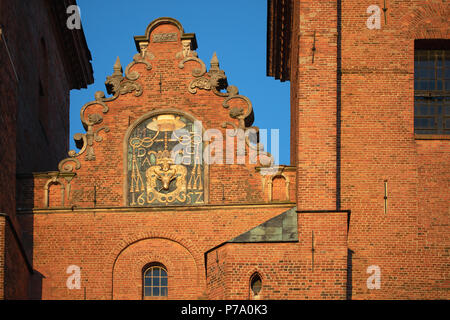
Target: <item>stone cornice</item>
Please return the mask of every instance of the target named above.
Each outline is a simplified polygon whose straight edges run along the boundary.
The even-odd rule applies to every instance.
[[[291,10],[292,0],[268,0],[267,29],[267,76],[271,76],[282,81],[286,81],[290,80],[290,57],[291,35],[292,14]]]
[[[236,204],[210,204],[195,206],[182,206],[160,207],[162,206],[154,207],[99,207],[83,208],[75,207],[53,208],[33,209],[17,208],[17,214],[53,214],[82,213],[127,213],[162,212],[185,211],[203,211],[223,209],[224,210],[268,208],[291,208],[295,206],[295,202],[278,202],[276,203],[258,203]]]
[[[24,173],[20,173],[16,174],[16,178],[19,179],[30,179],[34,178],[39,179],[47,179],[51,178],[55,176],[63,178],[73,178],[77,174],[73,172],[64,173],[66,172],[53,171],[49,171],[51,172],[44,172]]]

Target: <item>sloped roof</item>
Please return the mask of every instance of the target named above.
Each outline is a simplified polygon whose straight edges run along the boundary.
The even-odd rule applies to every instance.
[[[294,207],[242,234],[227,242],[228,243],[241,243],[264,242],[291,242],[298,241],[298,228],[296,207]]]

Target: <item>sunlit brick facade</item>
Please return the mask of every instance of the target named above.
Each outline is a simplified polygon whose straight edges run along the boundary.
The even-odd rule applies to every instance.
[[[447,52],[450,11],[443,1],[386,1],[386,7],[378,3],[380,24],[373,28],[378,11],[367,11],[373,3],[356,1],[297,1],[269,0],[268,5],[267,75],[291,83],[291,165],[274,166],[271,157],[247,130],[259,131],[252,125],[259,112],[248,97],[227,81],[226,72],[220,68],[220,56],[198,57],[195,33],[186,32],[178,20],[162,17],[151,22],[141,36],[134,36],[137,52],[131,61],[117,60],[106,80],[106,92],[99,92],[81,108],[81,120],[86,131],[74,136],[79,149],[61,157],[50,171],[30,169],[22,174],[17,184],[17,223],[16,240],[24,249],[8,259],[24,259],[29,264],[14,274],[27,274],[23,281],[8,280],[0,268],[0,283],[16,288],[1,298],[62,299],[449,299],[449,261],[450,135],[446,133],[446,78],[442,75],[443,89],[429,99],[441,105],[442,134],[418,134],[415,125],[415,60],[417,39],[435,39],[432,50]],[[13,237],[4,236],[6,220],[0,217],[0,253]],[[191,148],[188,153],[171,153],[180,144]],[[441,53],[444,73],[446,69],[445,53]],[[379,283],[374,277],[373,270],[379,270]],[[186,157],[194,162],[175,162]],[[79,284],[74,277],[79,266]]]

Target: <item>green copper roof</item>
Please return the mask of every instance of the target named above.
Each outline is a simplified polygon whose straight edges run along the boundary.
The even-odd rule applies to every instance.
[[[289,242],[298,241],[298,228],[296,206],[287,211],[238,236],[227,242],[229,243],[274,242]]]

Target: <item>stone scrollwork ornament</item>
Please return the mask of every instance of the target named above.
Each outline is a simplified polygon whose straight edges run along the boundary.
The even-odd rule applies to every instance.
[[[210,70],[206,73],[193,73],[194,78],[190,83],[187,90],[192,94],[196,94],[198,89],[205,90],[210,90],[216,95],[224,98],[223,104],[222,104],[225,109],[229,109],[229,114],[230,118],[238,120],[238,124],[237,126],[230,122],[225,122],[222,127],[226,128],[230,124],[235,130],[240,129],[253,129],[257,131],[260,130],[256,127],[251,127],[254,120],[254,116],[252,104],[249,98],[239,94],[239,91],[237,87],[232,85],[228,85],[227,78],[224,71],[220,69],[217,54],[214,52],[213,56],[210,63]],[[246,138],[246,142],[249,147],[258,151],[260,162],[263,167],[269,167],[273,165],[274,161],[273,156],[269,153],[264,151],[264,146],[259,142],[255,144],[250,142],[248,138]],[[247,106],[246,110],[240,107],[230,107],[229,102],[235,99],[242,100]],[[189,59],[185,59],[181,62],[184,64]],[[204,65],[199,58],[199,64]],[[226,92],[222,92],[225,88]]]
[[[94,151],[94,142],[99,142],[104,139],[99,135],[100,131],[108,132],[111,130],[106,126],[102,126],[94,130],[94,127],[103,122],[103,115],[96,113],[92,113],[86,116],[86,111],[90,106],[97,105],[103,106],[102,113],[105,114],[110,110],[105,102],[110,102],[116,99],[121,95],[133,92],[135,96],[139,96],[143,94],[142,86],[135,81],[141,76],[138,72],[129,70],[136,64],[146,64],[147,70],[151,70],[152,66],[145,58],[153,56],[146,50],[143,54],[139,53],[135,55],[132,62],[127,66],[124,78],[122,67],[118,56],[113,68],[113,74],[107,77],[105,84],[108,94],[112,94],[112,97],[106,99],[104,91],[97,91],[94,96],[95,100],[87,103],[83,106],[80,112],[80,118],[86,133],[78,133],[74,135],[75,144],[81,151],[70,150],[68,153],[69,157],[61,161],[58,167],[60,172],[68,173],[81,168],[81,162],[76,158],[84,154],[86,161],[93,161],[96,159]]]

